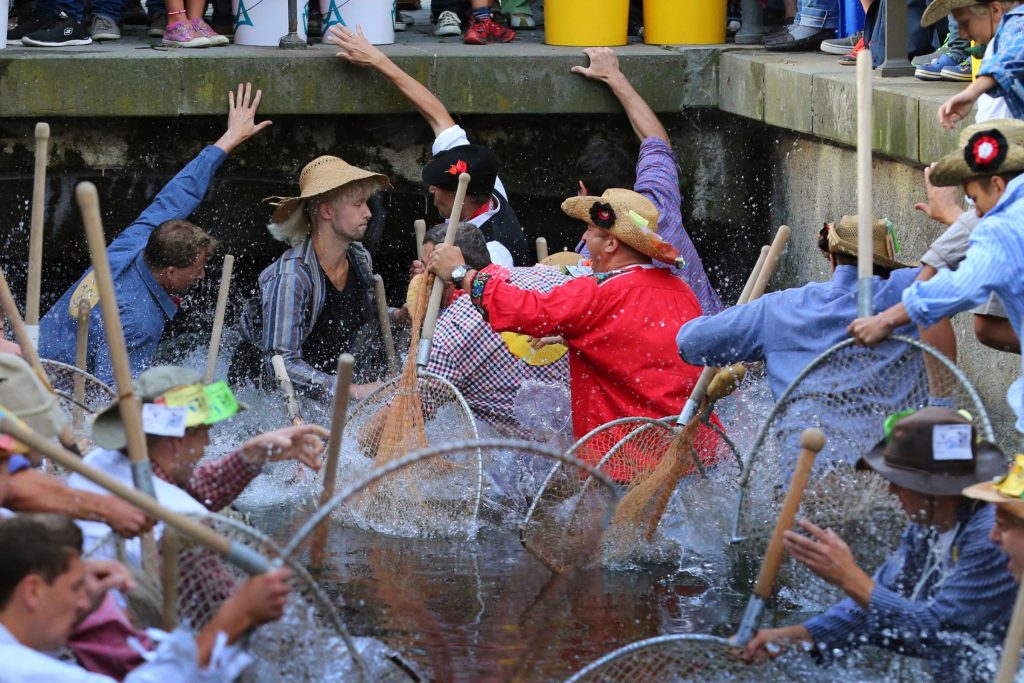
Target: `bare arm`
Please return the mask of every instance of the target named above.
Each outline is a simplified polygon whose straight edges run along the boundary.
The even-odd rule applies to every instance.
[[[633,128],[641,141],[650,137],[656,137],[670,143],[667,132],[651,108],[639,94],[620,70],[618,60],[614,50],[605,47],[584,49],[584,53],[590,60],[590,67],[576,66],[572,67],[572,72],[607,84],[622,105]]]
[[[977,339],[984,345],[997,350],[1012,353],[1021,354],[1021,344],[1008,319],[998,316],[990,315],[974,314],[974,329]]]
[[[267,622],[276,620],[282,615],[290,588],[289,580],[292,574],[286,567],[248,579],[234,595],[224,602],[213,618],[196,637],[200,665],[204,666],[209,663],[218,633],[223,632],[227,637],[229,643],[233,643],[248,630]]]
[[[426,87],[401,69],[365,38],[360,28],[354,32],[335,23],[329,30],[326,42],[333,44],[340,48],[336,56],[350,63],[361,67],[374,69],[387,78],[420,113],[431,127],[435,136],[456,124],[442,102]]]

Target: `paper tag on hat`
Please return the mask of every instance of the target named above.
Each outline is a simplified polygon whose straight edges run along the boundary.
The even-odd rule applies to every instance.
[[[239,406],[233,393],[226,381],[222,380],[203,387],[209,411],[208,423],[215,423],[231,417],[238,413]]]
[[[186,408],[187,412],[186,426],[191,427],[206,424],[209,417],[209,408],[203,386],[199,384],[194,384],[175,389],[167,392],[155,402],[168,407]]]
[[[185,435],[188,409],[181,407],[170,407],[149,403],[143,404],[142,413],[143,429],[148,434],[159,436],[172,436],[179,437]]]
[[[951,425],[934,425],[932,435],[933,458],[937,461],[964,460],[972,460],[973,456],[971,440],[972,428],[967,424],[953,424]]]

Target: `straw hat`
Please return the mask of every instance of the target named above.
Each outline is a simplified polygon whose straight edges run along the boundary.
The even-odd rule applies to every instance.
[[[61,434],[67,423],[65,416],[55,397],[47,388],[25,360],[12,354],[0,353],[0,403],[14,415],[26,423],[29,428],[47,438],[52,438]]]
[[[940,159],[931,173],[931,182],[937,186],[957,186],[971,178],[1024,171],[1024,121],[1009,119],[999,119],[972,125],[961,131],[959,142],[960,149]]]
[[[1005,471],[1005,458],[996,445],[977,439],[973,423],[959,413],[948,408],[928,407],[919,410],[897,421],[892,427],[891,435],[883,439],[857,463],[858,469],[873,469],[890,482],[907,489],[930,495],[959,495],[965,487],[988,480]]]
[[[1024,500],[1022,496],[1024,492],[1024,455],[1018,454],[1009,471],[1004,475],[993,480],[972,485],[964,489],[961,493],[966,497],[993,503],[1017,517],[1024,519]]]
[[[271,197],[263,200],[276,207],[268,227],[272,235],[279,240],[294,243],[304,238],[310,229],[310,225],[303,209],[306,200],[363,179],[376,179],[379,183],[379,190],[391,187],[387,176],[353,166],[338,157],[325,155],[318,157],[306,165],[301,171],[299,181],[300,195],[296,197]]]
[[[897,269],[909,266],[894,259],[899,248],[891,231],[891,224],[884,220],[877,219],[872,222],[872,260],[874,264],[884,268]],[[846,255],[854,258],[858,257],[858,216],[842,216],[838,224],[826,224],[829,253]]]
[[[976,0],[934,0],[928,6],[923,14],[920,22],[922,27],[927,27],[945,18],[956,9],[969,7],[973,5],[984,5],[987,3]]]
[[[566,199],[560,206],[565,214],[607,231],[632,248],[652,258],[666,263],[675,264],[680,255],[674,247],[657,236],[659,212],[652,202],[642,195],[630,190],[612,188],[599,197],[589,196],[579,196]]]

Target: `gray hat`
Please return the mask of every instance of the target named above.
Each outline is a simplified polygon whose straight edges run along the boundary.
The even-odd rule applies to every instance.
[[[934,0],[926,9],[921,18],[921,26],[926,27],[946,18],[953,10],[968,7],[975,5],[985,5],[987,3],[976,0]]]
[[[27,362],[14,354],[0,353],[0,404],[24,422],[32,430],[47,438],[59,437],[68,423],[56,398],[32,369]]]
[[[143,403],[152,402],[170,390],[183,386],[202,383],[202,378],[198,373],[190,369],[176,366],[156,366],[143,372],[134,380],[133,385],[136,395]],[[110,450],[119,450],[127,447],[127,437],[122,421],[119,402],[114,402],[96,416],[92,429],[92,438],[97,445]]]
[[[891,436],[883,439],[857,463],[858,469],[873,469],[890,482],[907,489],[930,495],[960,495],[963,489],[977,483],[987,481],[1006,472],[1006,458],[996,446],[988,442],[977,440],[974,425],[959,413],[947,408],[927,407],[901,419],[893,425]]]

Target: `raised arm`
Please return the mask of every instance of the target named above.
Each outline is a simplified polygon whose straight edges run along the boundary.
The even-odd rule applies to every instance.
[[[651,137],[657,137],[669,143],[668,133],[651,108],[633,87],[620,69],[616,54],[611,48],[601,47],[599,48],[588,48],[583,51],[590,61],[590,66],[572,66],[572,72],[606,84],[622,105],[633,128],[641,141]]]
[[[326,41],[340,48],[337,57],[357,66],[373,69],[385,76],[409,101],[420,113],[431,127],[435,136],[456,124],[444,105],[429,89],[405,72],[366,39],[358,26],[354,32],[335,23],[329,30]]]

